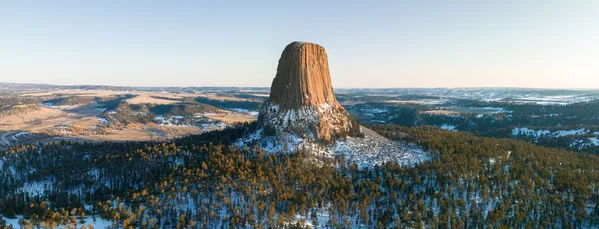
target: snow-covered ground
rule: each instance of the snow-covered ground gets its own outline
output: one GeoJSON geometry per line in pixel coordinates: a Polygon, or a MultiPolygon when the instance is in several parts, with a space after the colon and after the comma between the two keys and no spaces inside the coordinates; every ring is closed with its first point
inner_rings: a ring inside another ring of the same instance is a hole
{"type": "Polygon", "coordinates": [[[17,216],[17,217],[13,219],[5,217],[3,217],[0,213],[0,217],[1,217],[6,221],[6,225],[8,226],[12,225],[14,229],[21,228],[18,223],[22,216],[17,216]]]}
{"type": "Polygon", "coordinates": [[[514,128],[512,131],[512,136],[515,137],[531,137],[535,138],[546,137],[562,137],[574,135],[581,135],[586,134],[590,132],[589,130],[584,128],[569,130],[561,130],[553,132],[552,132],[548,130],[536,130],[530,129],[526,127],[521,127],[523,128],[514,128]]]}
{"type": "Polygon", "coordinates": [[[511,113],[512,111],[507,110],[501,107],[464,107],[454,106],[452,107],[447,107],[446,110],[456,112],[462,113],[479,114],[488,114],[486,115],[492,114],[507,113],[511,113]]]}
{"type": "MultiPolygon", "coordinates": [[[[94,228],[102,229],[107,227],[112,226],[112,222],[101,218],[99,216],[95,217],[95,221],[92,216],[86,216],[84,219],[85,222],[82,224],[77,224],[80,226],[86,226],[86,227],[90,225],[94,228]]],[[[0,214],[0,218],[1,216],[6,222],[6,226],[12,225],[12,228],[16,229],[20,229],[21,227],[19,224],[19,220],[23,218],[23,216],[17,215],[17,217],[12,219],[4,217],[0,214]]],[[[58,227],[61,228],[63,227],[58,227]]]]}
{"type": "Polygon", "coordinates": [[[507,89],[485,89],[481,88],[467,89],[455,89],[442,88],[438,89],[427,89],[419,93],[425,94],[428,93],[434,95],[443,95],[444,97],[456,99],[469,99],[490,102],[509,102],[521,104],[554,105],[566,105],[581,102],[587,102],[599,97],[594,91],[582,91],[578,92],[566,91],[556,91],[548,92],[547,90],[539,89],[540,90],[532,89],[521,90],[507,89]]]}
{"type": "Polygon", "coordinates": [[[227,126],[225,123],[221,122],[214,122],[212,123],[204,123],[200,125],[201,128],[203,132],[217,130],[222,130],[226,128],[227,126]]]}
{"type": "Polygon", "coordinates": [[[343,155],[348,159],[356,163],[359,168],[371,168],[377,165],[380,165],[386,162],[392,162],[394,161],[402,165],[410,166],[430,159],[427,153],[418,146],[397,141],[393,141],[386,138],[367,128],[361,128],[364,134],[364,138],[349,137],[344,140],[338,140],[330,152],[330,154],[337,155],[343,155]]]}
{"type": "Polygon", "coordinates": [[[107,119],[100,117],[96,117],[96,119],[98,119],[101,124],[107,123],[109,121],[107,119]]]}
{"type": "Polygon", "coordinates": [[[53,182],[50,180],[45,180],[41,181],[38,181],[28,182],[22,187],[18,189],[19,192],[23,192],[27,193],[31,196],[39,196],[43,195],[45,191],[51,191],[53,187],[53,182]]]}
{"type": "MultiPolygon", "coordinates": [[[[512,111],[508,111],[503,108],[499,107],[479,107],[475,108],[471,108],[471,109],[475,109],[479,111],[478,112],[487,114],[492,114],[505,113],[509,113],[512,111]]],[[[477,113],[477,112],[473,112],[473,113],[477,113]]]]}
{"type": "Polygon", "coordinates": [[[562,130],[554,132],[551,134],[555,137],[561,137],[573,135],[581,135],[589,132],[590,131],[583,128],[580,129],[568,130],[562,130]]]}
{"type": "Polygon", "coordinates": [[[584,128],[568,130],[561,130],[552,132],[548,130],[535,130],[524,127],[522,128],[514,128],[512,131],[512,137],[527,137],[532,138],[538,141],[539,138],[558,138],[570,136],[579,136],[578,138],[573,140],[568,147],[573,148],[580,150],[591,147],[599,147],[599,132],[596,131],[591,133],[590,130],[584,128]],[[593,137],[589,137],[589,135],[596,135],[593,137]]]}
{"type": "Polygon", "coordinates": [[[154,119],[162,126],[186,126],[181,124],[181,123],[184,118],[183,116],[174,115],[167,118],[163,117],[165,116],[159,115],[154,119]]]}
{"type": "Polygon", "coordinates": [[[531,95],[526,95],[515,98],[515,102],[520,103],[531,103],[539,105],[566,105],[578,102],[587,102],[593,99],[585,96],[569,95],[564,95],[544,96],[533,94],[529,94],[531,95]]]}
{"type": "Polygon", "coordinates": [[[456,131],[457,131],[457,127],[453,125],[445,124],[442,125],[438,127],[445,130],[456,131]]]}
{"type": "Polygon", "coordinates": [[[259,112],[255,111],[251,111],[246,109],[238,108],[233,108],[229,109],[229,110],[240,113],[248,114],[252,116],[257,117],[259,114],[259,112]]]}
{"type": "Polygon", "coordinates": [[[575,141],[570,144],[570,147],[574,147],[580,150],[587,148],[594,147],[599,147],[599,137],[592,137],[590,138],[573,140],[575,141]]]}
{"type": "Polygon", "coordinates": [[[46,107],[55,109],[66,110],[75,108],[79,107],[76,105],[71,105],[55,106],[54,104],[50,103],[44,103],[43,105],[46,107]]]}
{"type": "Polygon", "coordinates": [[[363,108],[360,110],[363,115],[365,115],[373,117],[375,114],[388,113],[388,111],[387,109],[373,108],[363,108]]]}
{"type": "MultiPolygon", "coordinates": [[[[303,228],[313,228],[315,229],[328,228],[327,226],[330,220],[331,215],[329,211],[325,209],[319,209],[315,211],[316,218],[314,219],[311,218],[312,212],[309,213],[308,216],[297,214],[294,220],[291,220],[286,223],[287,226],[298,225],[298,224],[303,228]]],[[[352,224],[352,228],[367,228],[363,225],[355,225],[356,220],[354,218],[359,217],[356,213],[352,218],[351,222],[355,222],[352,224]]]]}
{"type": "Polygon", "coordinates": [[[400,164],[409,166],[420,163],[430,159],[429,155],[419,147],[413,144],[408,144],[403,142],[390,140],[369,129],[362,127],[361,129],[364,134],[364,138],[354,137],[348,137],[344,139],[337,140],[333,146],[326,146],[316,143],[311,140],[302,138],[290,133],[282,137],[263,136],[261,129],[255,133],[245,138],[239,139],[235,144],[240,147],[251,146],[253,142],[257,141],[262,149],[270,153],[289,153],[299,151],[309,152],[318,158],[333,158],[338,155],[342,155],[351,162],[355,162],[359,168],[372,168],[377,165],[394,161],[400,164]]]}
{"type": "Polygon", "coordinates": [[[524,127],[522,128],[514,128],[512,131],[512,135],[513,137],[524,136],[538,138],[545,135],[549,135],[551,132],[548,130],[535,130],[524,127]]]}

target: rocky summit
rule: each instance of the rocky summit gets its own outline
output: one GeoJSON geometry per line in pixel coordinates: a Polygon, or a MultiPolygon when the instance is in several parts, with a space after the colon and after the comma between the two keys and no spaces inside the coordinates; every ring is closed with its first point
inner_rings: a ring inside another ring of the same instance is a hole
{"type": "Polygon", "coordinates": [[[321,45],[305,42],[294,42],[286,46],[280,57],[277,69],[277,73],[272,83],[270,95],[261,108],[258,118],[258,127],[263,128],[266,135],[279,135],[283,133],[292,133],[300,137],[328,142],[338,137],[359,134],[360,130],[359,126],[336,100],[332,86],[326,50],[321,45]]]}
{"type": "Polygon", "coordinates": [[[327,104],[337,104],[333,91],[328,64],[327,54],[322,46],[316,44],[304,42],[293,42],[286,47],[283,52],[278,63],[277,73],[272,83],[269,101],[274,104],[280,105],[282,109],[296,109],[305,106],[327,104]]]}
{"type": "Polygon", "coordinates": [[[417,146],[398,141],[389,140],[373,131],[359,125],[337,101],[333,92],[327,56],[324,48],[320,45],[304,42],[293,42],[286,47],[281,55],[278,65],[277,73],[272,83],[270,95],[261,108],[258,118],[256,130],[247,136],[237,139],[234,144],[241,147],[253,147],[258,146],[263,150],[270,153],[283,153],[304,152],[318,164],[332,161],[338,156],[342,155],[362,168],[372,168],[385,162],[392,161],[407,165],[418,163],[429,159],[428,155],[417,146]]]}

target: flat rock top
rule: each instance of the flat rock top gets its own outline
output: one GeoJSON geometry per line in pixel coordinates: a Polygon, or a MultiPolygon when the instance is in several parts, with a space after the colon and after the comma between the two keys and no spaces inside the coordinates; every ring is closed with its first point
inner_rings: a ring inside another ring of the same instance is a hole
{"type": "Polygon", "coordinates": [[[359,132],[359,125],[354,125],[349,115],[336,100],[333,91],[328,64],[327,54],[322,46],[306,42],[294,42],[286,46],[280,57],[276,75],[272,83],[270,96],[262,106],[257,121],[258,127],[265,129],[267,135],[279,134],[285,132],[292,132],[301,137],[318,139],[324,142],[330,142],[334,139],[350,134],[355,135],[359,132]]]}
{"type": "Polygon", "coordinates": [[[283,109],[289,109],[298,108],[302,106],[326,104],[338,104],[334,96],[331,81],[327,55],[325,50],[321,45],[305,42],[293,42],[287,45],[280,57],[276,76],[273,81],[269,100],[272,103],[277,104],[283,109]]]}

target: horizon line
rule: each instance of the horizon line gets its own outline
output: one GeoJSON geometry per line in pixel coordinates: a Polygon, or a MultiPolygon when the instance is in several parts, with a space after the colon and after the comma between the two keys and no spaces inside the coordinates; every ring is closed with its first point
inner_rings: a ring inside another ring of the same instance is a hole
{"type": "MultiPolygon", "coordinates": [[[[335,89],[378,89],[382,90],[387,89],[526,89],[549,90],[599,90],[599,87],[595,88],[579,88],[571,87],[573,88],[565,87],[560,88],[558,87],[532,87],[510,86],[472,86],[450,87],[434,86],[428,87],[424,86],[424,87],[418,86],[420,87],[332,87],[335,89]]],[[[63,87],[79,87],[86,86],[109,87],[118,87],[141,88],[270,88],[270,86],[217,86],[213,85],[197,86],[164,86],[124,85],[93,84],[62,84],[40,83],[26,83],[8,82],[0,81],[0,84],[27,85],[52,86],[63,87]]]]}

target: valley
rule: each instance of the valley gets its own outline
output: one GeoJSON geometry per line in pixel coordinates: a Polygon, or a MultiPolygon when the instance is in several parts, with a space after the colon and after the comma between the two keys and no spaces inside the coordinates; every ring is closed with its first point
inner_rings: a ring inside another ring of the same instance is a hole
{"type": "Polygon", "coordinates": [[[166,92],[109,90],[92,90],[69,89],[40,91],[33,87],[31,91],[23,91],[13,92],[0,96],[2,103],[0,107],[0,149],[6,149],[12,145],[21,144],[67,140],[72,140],[92,142],[109,141],[143,141],[171,139],[218,129],[222,129],[226,126],[255,120],[255,114],[244,111],[222,109],[195,102],[195,98],[202,96],[197,94],[187,94],[166,92]],[[139,111],[123,108],[133,106],[137,108],[151,106],[153,111],[146,110],[148,118],[144,120],[138,120],[139,111]],[[122,109],[119,114],[115,111],[120,105],[122,109]],[[136,116],[129,114],[138,112],[136,116]]]}

